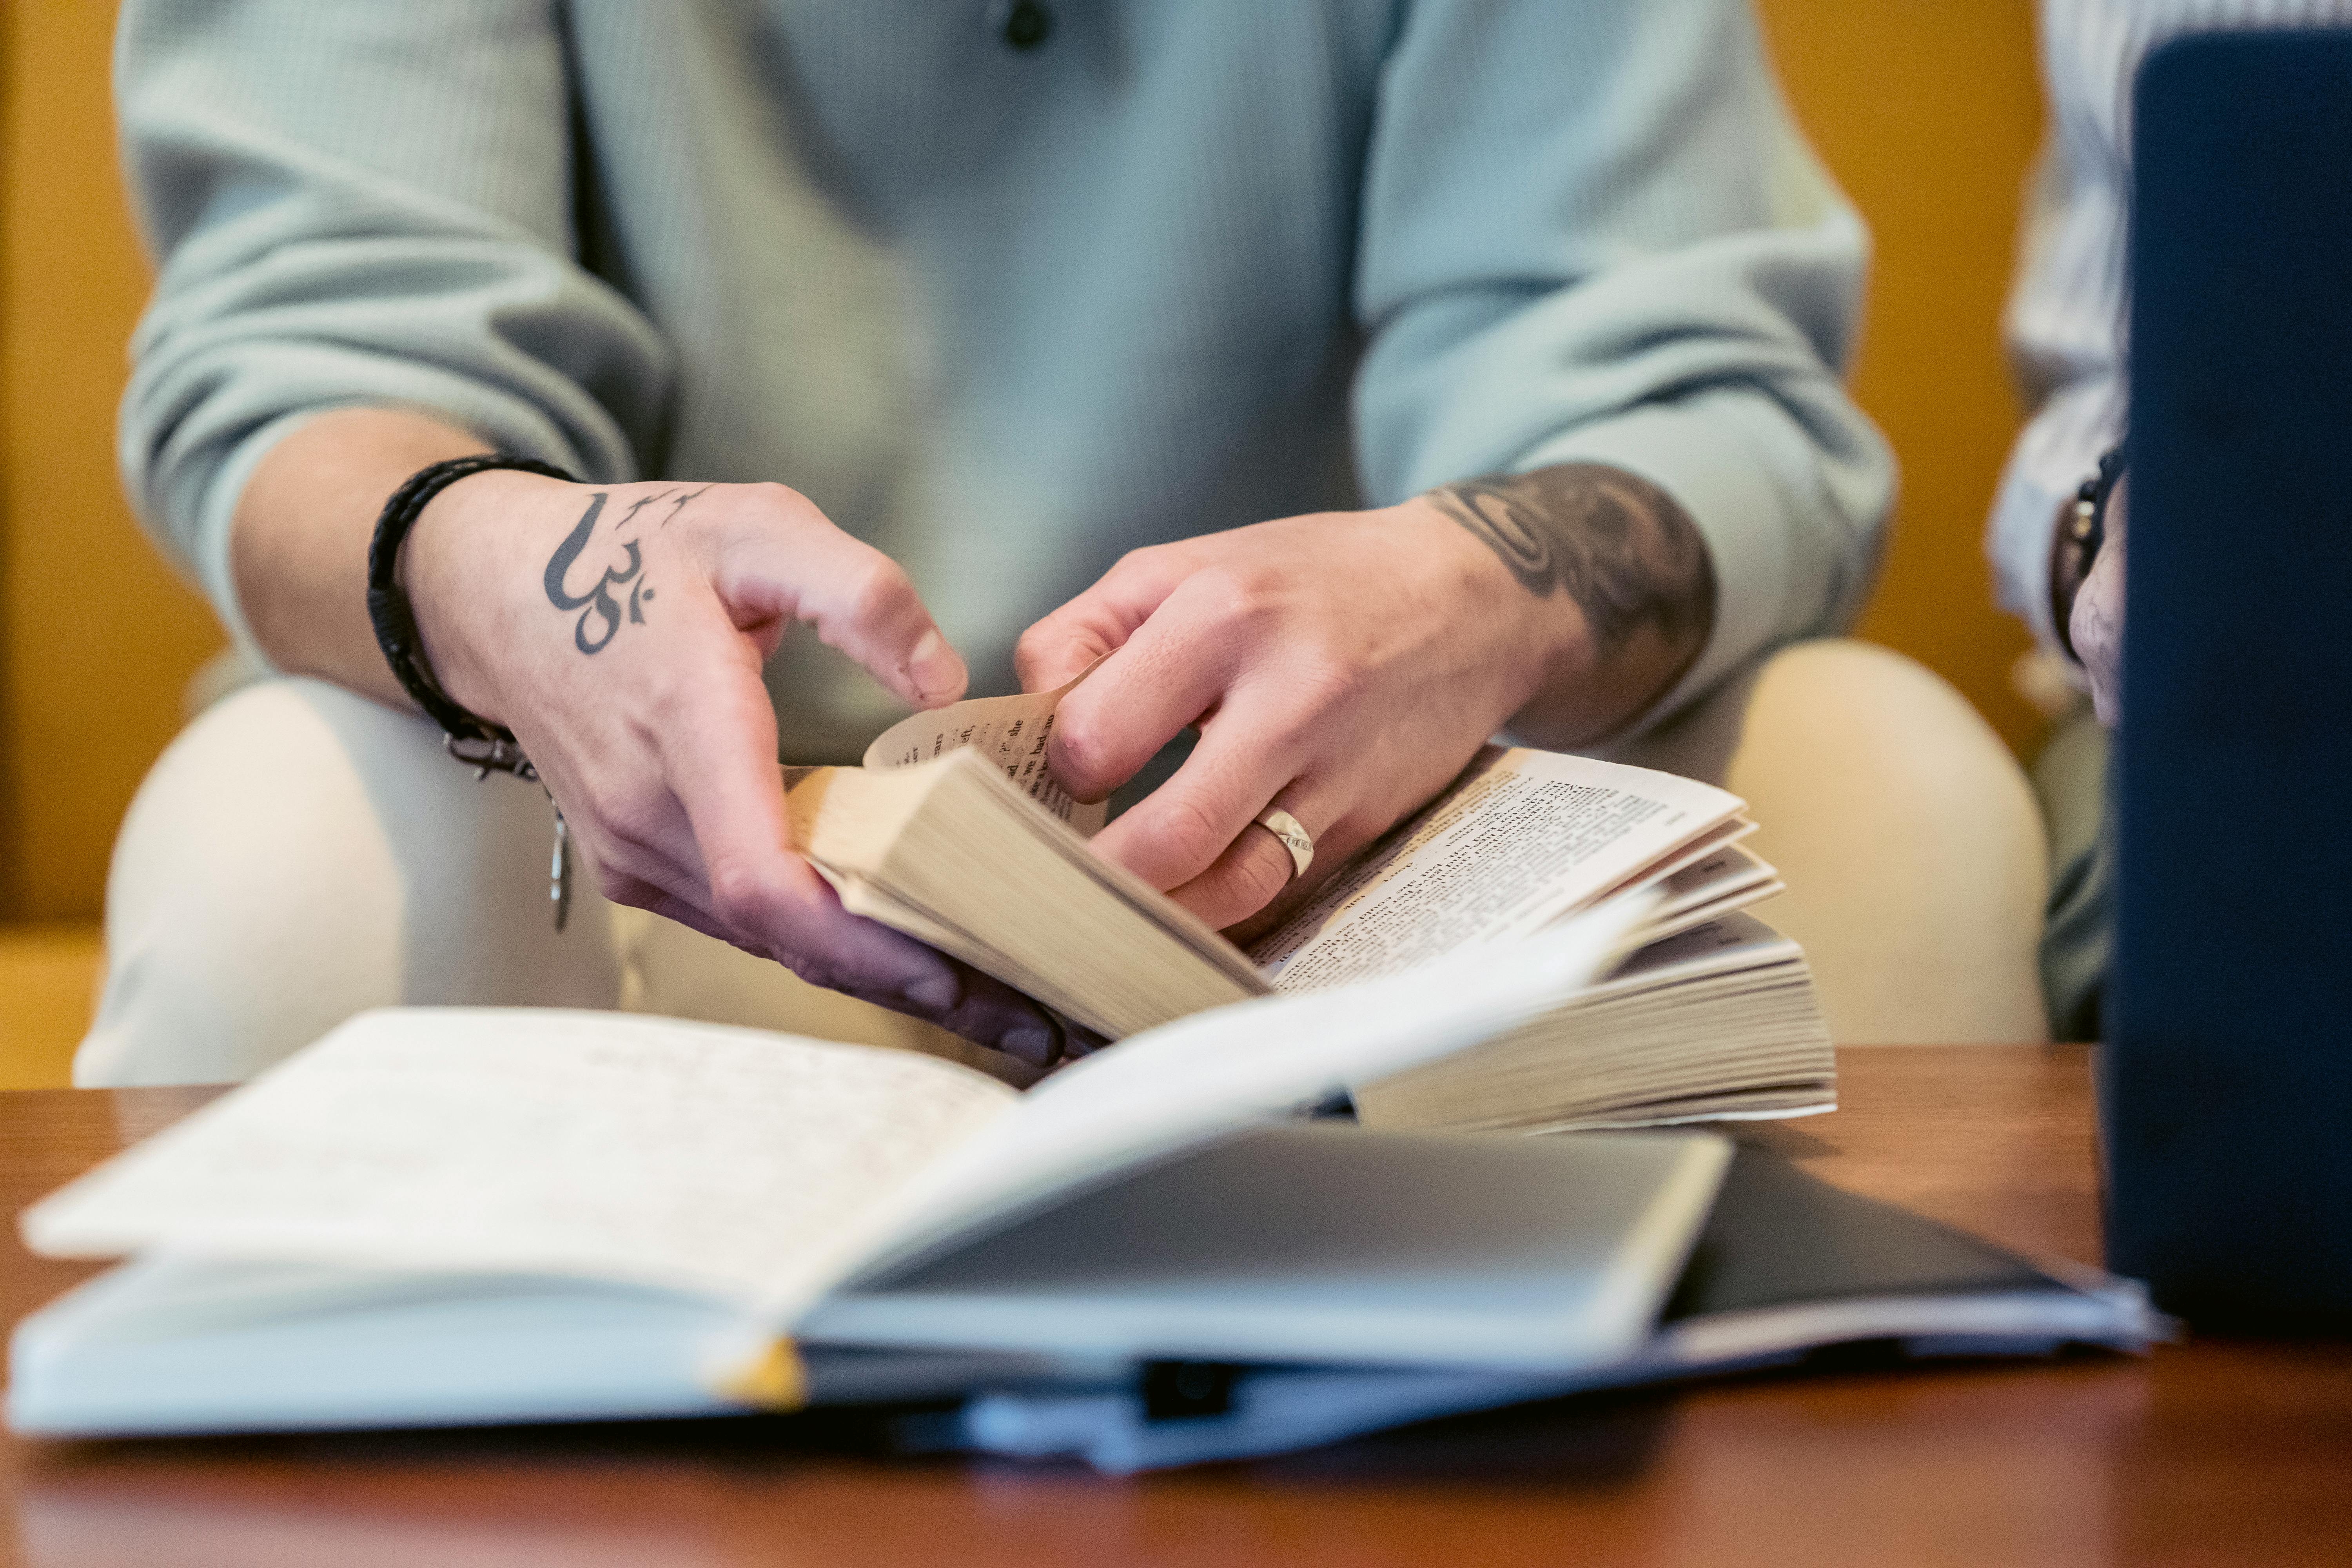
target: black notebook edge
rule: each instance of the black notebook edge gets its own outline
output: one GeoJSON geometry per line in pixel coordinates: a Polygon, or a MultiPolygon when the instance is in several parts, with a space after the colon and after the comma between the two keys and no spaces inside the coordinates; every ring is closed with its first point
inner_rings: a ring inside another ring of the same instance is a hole
{"type": "Polygon", "coordinates": [[[951,1415],[912,1417],[898,1427],[902,1447],[1034,1458],[1074,1456],[1115,1473],[1283,1453],[1413,1422],[1575,1394],[1794,1366],[1831,1351],[1867,1347],[1881,1359],[2046,1355],[2074,1345],[2137,1352],[2173,1332],[2139,1285],[2080,1265],[2036,1261],[1906,1209],[1841,1189],[1763,1150],[1741,1146],[1655,1334],[1625,1362],[1566,1373],[1357,1367],[1150,1365],[1125,1388],[982,1390],[951,1415]]]}

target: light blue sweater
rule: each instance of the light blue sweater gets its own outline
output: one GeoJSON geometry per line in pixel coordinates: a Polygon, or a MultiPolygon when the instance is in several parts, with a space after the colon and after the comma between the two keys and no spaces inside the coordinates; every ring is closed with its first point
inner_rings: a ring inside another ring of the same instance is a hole
{"type": "MultiPolygon", "coordinates": [[[[1665,709],[1778,642],[1841,626],[1865,594],[1893,480],[1887,450],[1839,387],[1865,261],[1864,231],[1793,131],[1739,0],[1050,0],[1051,33],[1025,51],[1006,42],[1001,0],[128,0],[118,37],[118,89],[130,178],[162,271],[121,420],[125,478],[151,526],[244,637],[227,563],[228,518],[255,460],[297,420],[333,405],[415,405],[593,479],[782,479],[903,563],[974,669],[974,690],[1006,689],[1018,632],[1136,546],[1288,514],[1393,501],[1446,480],[1576,458],[1635,469],[1677,497],[1706,534],[1722,592],[1713,643],[1665,709]]],[[[770,672],[789,755],[851,757],[895,710],[882,689],[811,637],[793,638],[770,672]]]]}

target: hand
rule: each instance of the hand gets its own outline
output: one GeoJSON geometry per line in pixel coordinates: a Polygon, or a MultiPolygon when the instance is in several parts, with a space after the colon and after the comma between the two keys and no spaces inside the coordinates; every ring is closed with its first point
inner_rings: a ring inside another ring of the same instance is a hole
{"type": "Polygon", "coordinates": [[[2068,629],[2071,641],[2089,679],[2097,718],[2103,724],[2113,726],[2119,721],[2126,558],[2126,493],[2129,481],[2127,472],[2110,491],[2104,514],[2104,536],[2098,552],[2074,601],[2068,629]]]}
{"type": "Polygon", "coordinates": [[[1094,586],[1028,630],[1016,653],[1024,687],[1047,690],[1110,655],[1062,705],[1048,760],[1058,779],[1082,800],[1103,799],[1188,724],[1200,728],[1200,744],[1175,776],[1095,837],[1095,847],[1243,941],[1266,930],[1366,844],[1433,796],[1506,722],[1542,744],[1572,746],[1617,728],[1666,689],[1697,657],[1712,626],[1716,582],[1703,540],[1673,498],[1623,469],[1580,462],[1462,483],[1387,509],[1286,519],[1129,553],[1094,586]],[[1303,879],[1273,833],[1251,825],[1270,804],[1286,808],[1316,840],[1315,862],[1303,879]]]}
{"type": "Polygon", "coordinates": [[[1267,911],[1240,935],[1262,929],[1367,843],[1442,788],[1568,656],[1560,618],[1517,585],[1494,552],[1423,498],[1391,509],[1291,518],[1131,552],[1088,591],[1029,629],[1016,652],[1024,688],[1051,689],[1108,651],[1111,656],[1062,704],[1048,760],[1057,778],[1082,800],[1102,799],[1186,726],[1198,724],[1201,741],[1177,775],[1097,835],[1094,846],[1221,928],[1267,911]],[[1291,812],[1318,841],[1309,878],[1292,887],[1293,861],[1271,832],[1250,825],[1271,802],[1291,812]]]}
{"type": "Polygon", "coordinates": [[[849,915],[814,868],[791,851],[774,718],[760,671],[794,621],[806,623],[910,704],[937,707],[961,696],[968,677],[903,573],[884,555],[842,532],[803,497],[781,486],[659,483],[587,487],[511,471],[488,471],[454,483],[427,507],[404,550],[402,566],[434,673],[457,702],[513,731],[560,805],[608,899],[652,910],[786,965],[806,980],[930,1019],[982,1043],[1042,1063],[1054,1036],[1043,1015],[1014,993],[884,927],[849,915]]]}

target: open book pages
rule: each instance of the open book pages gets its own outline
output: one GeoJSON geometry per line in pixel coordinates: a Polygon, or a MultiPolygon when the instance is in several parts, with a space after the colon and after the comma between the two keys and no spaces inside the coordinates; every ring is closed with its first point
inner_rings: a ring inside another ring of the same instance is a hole
{"type": "Polygon", "coordinates": [[[1611,909],[1506,953],[1479,952],[1340,993],[1257,1000],[1197,1015],[1080,1063],[1025,1095],[939,1058],[743,1030],[607,1014],[487,1009],[399,1009],[362,1015],[260,1078],[33,1206],[19,1222],[28,1247],[47,1256],[110,1257],[134,1253],[383,1268],[586,1278],[700,1293],[782,1329],[840,1286],[969,1239],[1026,1211],[1335,1093],[1356,1072],[1395,1073],[1504,1033],[1561,1004],[1616,961],[1632,918],[1611,909]]]}
{"type": "Polygon", "coordinates": [[[19,1226],[30,1248],[55,1256],[108,1257],[158,1250],[197,1257],[590,1277],[699,1292],[744,1305],[803,1298],[847,1266],[871,1215],[940,1149],[965,1142],[1019,1101],[1017,1090],[940,1058],[746,1030],[588,1011],[386,1009],[358,1016],[292,1058],[25,1212],[19,1226]]]}
{"type": "Polygon", "coordinates": [[[1083,837],[1090,837],[1105,824],[1108,803],[1077,803],[1051,778],[1045,758],[1061,700],[1091,672],[1093,666],[1054,691],[963,700],[942,709],[919,711],[892,726],[871,743],[861,760],[866,770],[898,769],[938,759],[959,748],[971,747],[1020,792],[1083,837]]]}
{"type": "Polygon", "coordinates": [[[1755,918],[1737,913],[1643,948],[1615,973],[1550,1015],[1477,1047],[1380,1081],[1360,1081],[1352,1092],[1360,1121],[1378,1128],[1553,1131],[1803,1115],[1835,1107],[1835,1058],[1801,949],[1755,918]]]}
{"type": "Polygon", "coordinates": [[[1368,1115],[1401,1125],[1570,1127],[1801,1113],[1834,1103],[1829,1044],[1801,952],[1767,929],[1731,917],[1782,889],[1778,874],[1742,843],[1754,828],[1738,797],[1697,781],[1584,757],[1489,746],[1437,800],[1370,847],[1245,955],[1162,894],[1093,854],[1055,812],[1069,809],[1041,770],[1055,693],[961,704],[909,720],[878,742],[865,769],[797,770],[788,788],[795,840],[839,889],[845,904],[990,973],[1085,1026],[1115,1039],[1267,990],[1308,994],[1391,976],[1492,944],[1515,944],[1582,910],[1639,903],[1639,942],[1665,955],[1630,970],[1623,987],[1523,1031],[1510,1050],[1435,1070],[1408,1089],[1379,1085],[1369,1068],[1353,1076],[1368,1115]],[[1685,973],[1695,954],[1711,954],[1704,975],[1685,973]]]}
{"type": "Polygon", "coordinates": [[[1737,842],[1753,830],[1737,797],[1696,781],[1581,757],[1488,747],[1436,802],[1377,843],[1247,956],[1164,895],[1086,850],[1080,836],[1100,821],[1098,809],[1074,805],[1044,771],[1045,753],[1061,691],[970,701],[907,719],[875,742],[862,769],[786,769],[793,839],[837,888],[845,906],[982,969],[1088,1028],[1113,1039],[1267,989],[1313,989],[1402,971],[1473,943],[1520,938],[1573,911],[1650,889],[1648,940],[1691,929],[1780,890],[1776,872],[1737,842]]]}
{"type": "Polygon", "coordinates": [[[1251,953],[1285,991],[1316,990],[1398,971],[1469,945],[1518,938],[1610,898],[1671,882],[1668,905],[1683,915],[1737,907],[1736,889],[1759,898],[1777,879],[1768,866],[1731,846],[1751,829],[1738,797],[1697,781],[1583,757],[1521,749],[1487,748],[1441,797],[1366,851],[1297,912],[1255,945],[1251,953]]]}
{"type": "Polygon", "coordinates": [[[861,1290],[831,1293],[796,1324],[790,1351],[719,1301],[673,1291],[548,1277],[403,1273],[377,1268],[156,1256],[121,1266],[24,1321],[11,1341],[6,1413],[17,1432],[80,1436],[739,1414],[749,1405],[942,1403],[992,1389],[1082,1391],[1116,1399],[1152,1360],[1543,1370],[1622,1363],[1649,1336],[1726,1166],[1727,1143],[1707,1133],[1540,1140],[1370,1131],[1331,1121],[1253,1127],[1082,1192],[861,1290]]]}
{"type": "Polygon", "coordinates": [[[1245,956],[1196,917],[1122,868],[1102,858],[975,749],[967,747],[904,769],[811,769],[790,785],[787,797],[795,843],[835,884],[846,908],[906,932],[983,970],[1091,1029],[1114,1039],[1267,990],[1245,956]]]}
{"type": "Polygon", "coordinates": [[[1659,879],[1655,885],[1661,896],[1643,935],[1652,943],[1721,919],[1786,890],[1775,868],[1739,844],[1728,844],[1702,853],[1697,859],[1659,879]]]}

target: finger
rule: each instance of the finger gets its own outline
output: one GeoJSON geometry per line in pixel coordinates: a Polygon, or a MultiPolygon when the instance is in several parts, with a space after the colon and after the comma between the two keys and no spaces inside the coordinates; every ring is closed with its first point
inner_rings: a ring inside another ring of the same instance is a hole
{"type": "Polygon", "coordinates": [[[1275,799],[1306,831],[1315,846],[1308,868],[1301,873],[1286,843],[1254,816],[1222,856],[1202,875],[1171,891],[1169,896],[1244,945],[1285,920],[1391,824],[1371,825],[1347,811],[1334,788],[1303,778],[1281,790],[1275,799]]]}
{"type": "Polygon", "coordinates": [[[955,1005],[940,1014],[924,1015],[929,1020],[969,1040],[1001,1052],[1032,1067],[1049,1067],[1063,1053],[1060,1035],[1042,1007],[1013,988],[971,967],[947,960],[964,988],[955,1005]]]}
{"type": "Polygon", "coordinates": [[[936,964],[926,965],[917,955],[929,952],[908,942],[913,953],[880,942],[860,942],[828,886],[791,847],[790,826],[778,768],[773,714],[755,671],[740,667],[698,683],[677,705],[676,741],[663,747],[664,781],[682,809],[702,878],[701,910],[727,939],[799,966],[803,963],[874,985],[900,988],[929,980],[941,1005],[951,1003],[956,989],[936,964]]]}
{"type": "Polygon", "coordinates": [[[824,912],[823,930],[813,939],[804,933],[795,950],[771,954],[807,983],[923,1020],[1034,1067],[1048,1066],[1056,1054],[1055,1030],[1040,1007],[1021,994],[913,939],[842,909],[834,889],[811,871],[810,902],[824,912]]]}
{"type": "Polygon", "coordinates": [[[918,707],[935,707],[959,699],[968,686],[968,668],[937,626],[909,578],[896,563],[807,509],[809,516],[794,515],[794,525],[730,541],[711,574],[714,586],[740,626],[774,618],[796,619],[811,625],[824,641],[857,661],[900,699],[918,707]]]}
{"type": "Polygon", "coordinates": [[[819,940],[803,939],[797,950],[769,954],[810,984],[923,1020],[1034,1067],[1049,1066],[1059,1053],[1056,1029],[1040,1006],[1013,988],[913,939],[843,909],[834,889],[813,873],[812,901],[824,910],[824,931],[819,940]]]}
{"type": "Polygon", "coordinates": [[[1213,921],[1237,944],[1247,946],[1287,919],[1393,822],[1369,827],[1354,816],[1331,819],[1331,806],[1318,808],[1301,804],[1301,785],[1284,792],[1279,802],[1297,818],[1315,841],[1315,856],[1307,873],[1300,874],[1277,837],[1259,824],[1243,833],[1234,848],[1253,857],[1246,869],[1229,870],[1223,858],[1195,882],[1170,895],[1213,921]],[[1285,879],[1272,897],[1252,910],[1246,908],[1276,875],[1285,879]],[[1329,820],[1328,827],[1313,826],[1329,820]]]}
{"type": "MultiPolygon", "coordinates": [[[[1036,1004],[1000,983],[929,950],[922,950],[954,975],[957,990],[926,992],[919,997],[903,984],[877,986],[864,978],[794,954],[780,954],[763,946],[751,946],[691,902],[641,879],[624,876],[605,879],[604,891],[611,901],[639,907],[766,960],[782,963],[806,981],[922,1019],[1034,1067],[1049,1067],[1060,1053],[1053,1025],[1036,1004]]],[[[837,918],[853,925],[873,924],[835,907],[837,918]]],[[[919,948],[910,939],[878,927],[884,937],[919,948]]]]}
{"type": "Polygon", "coordinates": [[[1191,552],[1177,545],[1130,551],[1094,584],[1034,625],[1021,637],[1015,650],[1016,670],[1025,691],[1052,690],[1066,683],[1106,654],[1123,647],[1192,570],[1191,552]]]}
{"type": "MultiPolygon", "coordinates": [[[[1213,867],[1259,812],[1295,774],[1280,727],[1257,719],[1252,710],[1227,708],[1203,731],[1202,741],[1171,779],[1094,837],[1094,848],[1164,890],[1181,888],[1213,867]]],[[[1301,818],[1311,834],[1317,826],[1301,818]]]]}
{"type": "Polygon", "coordinates": [[[1252,821],[1202,874],[1170,891],[1170,897],[1217,929],[1234,926],[1268,908],[1295,880],[1297,868],[1287,850],[1272,833],[1252,821]]]}
{"type": "Polygon", "coordinates": [[[718,686],[682,713],[682,733],[727,739],[721,756],[699,752],[688,768],[671,767],[669,781],[690,823],[708,883],[708,924],[688,919],[688,923],[777,960],[808,982],[939,1023],[983,1044],[1042,1063],[1052,1047],[1052,1027],[1034,1005],[912,939],[845,911],[833,889],[806,861],[788,850],[789,824],[774,756],[773,715],[755,678],[745,678],[732,692],[718,686]]]}
{"type": "Polygon", "coordinates": [[[1058,705],[1046,763],[1055,780],[1082,802],[1099,801],[1128,781],[1168,742],[1215,706],[1232,676],[1233,651],[1211,647],[1178,616],[1174,604],[1168,614],[1156,617],[1058,705]]]}

